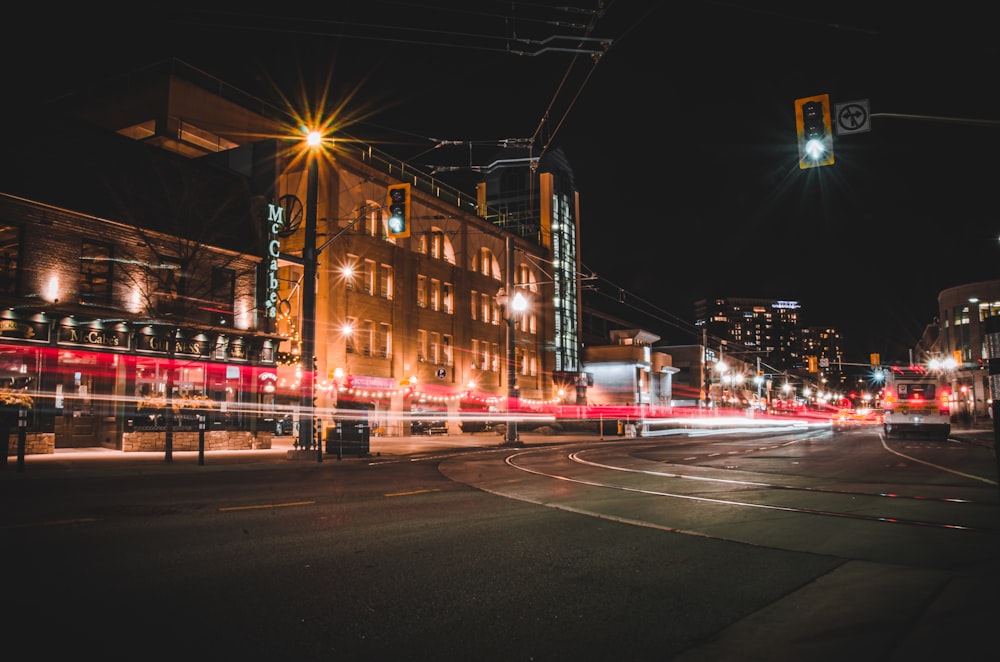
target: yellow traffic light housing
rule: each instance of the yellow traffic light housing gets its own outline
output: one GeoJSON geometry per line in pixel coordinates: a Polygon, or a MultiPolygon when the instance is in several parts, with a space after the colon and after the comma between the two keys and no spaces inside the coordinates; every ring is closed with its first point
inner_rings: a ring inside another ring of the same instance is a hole
{"type": "Polygon", "coordinates": [[[389,217],[387,221],[388,236],[392,238],[404,238],[410,236],[410,208],[411,192],[409,183],[393,184],[388,187],[389,211],[389,217]]]}
{"type": "Polygon", "coordinates": [[[829,165],[834,164],[833,139],[829,95],[824,94],[795,100],[795,112],[800,169],[829,165]]]}

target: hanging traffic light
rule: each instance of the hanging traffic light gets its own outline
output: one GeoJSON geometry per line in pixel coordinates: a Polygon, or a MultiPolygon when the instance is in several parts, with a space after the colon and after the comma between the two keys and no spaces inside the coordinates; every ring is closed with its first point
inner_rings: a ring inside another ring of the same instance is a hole
{"type": "Polygon", "coordinates": [[[830,114],[829,94],[814,96],[795,100],[795,111],[800,169],[829,165],[834,164],[833,135],[830,114]]]}
{"type": "Polygon", "coordinates": [[[410,183],[389,185],[388,189],[389,205],[389,217],[387,222],[389,238],[404,238],[410,236],[410,183]]]}

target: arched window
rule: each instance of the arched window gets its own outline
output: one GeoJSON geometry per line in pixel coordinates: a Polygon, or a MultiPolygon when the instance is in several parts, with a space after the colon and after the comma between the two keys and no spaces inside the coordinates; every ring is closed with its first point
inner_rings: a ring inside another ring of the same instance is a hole
{"type": "Polygon", "coordinates": [[[428,231],[420,233],[416,250],[421,253],[437,259],[440,259],[451,264],[455,264],[455,253],[454,248],[447,234],[441,229],[437,227],[433,227],[428,231]]]}
{"type": "Polygon", "coordinates": [[[472,269],[478,273],[500,280],[502,276],[498,260],[490,249],[486,247],[481,247],[474,255],[472,269]]]}

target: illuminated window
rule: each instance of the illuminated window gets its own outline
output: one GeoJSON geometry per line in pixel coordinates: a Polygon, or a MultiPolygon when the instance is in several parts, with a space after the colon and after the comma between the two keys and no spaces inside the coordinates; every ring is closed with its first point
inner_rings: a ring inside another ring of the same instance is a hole
{"type": "Polygon", "coordinates": [[[497,325],[500,323],[500,306],[496,299],[492,297],[488,297],[488,301],[490,308],[490,319],[492,324],[497,325]]]}
{"type": "Polygon", "coordinates": [[[493,297],[484,293],[480,295],[480,319],[485,322],[489,323],[491,320],[491,309],[495,304],[493,297]]]}
{"type": "Polygon", "coordinates": [[[448,366],[453,366],[453,359],[452,336],[445,334],[441,338],[441,363],[448,366]]]}
{"type": "Polygon", "coordinates": [[[376,264],[373,260],[366,259],[363,263],[361,272],[359,275],[359,281],[365,294],[371,295],[375,292],[376,264]]]}
{"type": "Polygon", "coordinates": [[[358,220],[352,227],[353,232],[360,234],[386,239],[388,235],[381,217],[381,210],[379,206],[369,202],[365,207],[357,209],[358,220]]]}
{"type": "Polygon", "coordinates": [[[355,353],[356,349],[355,340],[355,334],[354,332],[357,327],[357,318],[352,317],[348,317],[344,328],[345,332],[345,349],[346,353],[351,354],[355,353]]]}
{"type": "Polygon", "coordinates": [[[438,312],[441,308],[441,282],[437,279],[431,279],[430,284],[430,309],[438,312]]]}
{"type": "Polygon", "coordinates": [[[427,331],[422,329],[417,329],[417,361],[421,363],[427,361],[427,331]]]}
{"type": "Polygon", "coordinates": [[[355,335],[358,336],[358,341],[363,356],[372,356],[372,347],[374,342],[375,328],[375,323],[371,320],[365,320],[360,326],[355,335]]]}
{"type": "Polygon", "coordinates": [[[488,248],[482,247],[475,255],[473,269],[479,273],[493,278],[499,280],[501,276],[498,264],[491,250],[488,248]]]}
{"type": "Polygon", "coordinates": [[[427,308],[427,277],[423,275],[417,275],[416,296],[416,305],[421,308],[427,308]]]}
{"type": "Polygon", "coordinates": [[[377,356],[380,358],[390,358],[392,350],[392,328],[390,324],[384,323],[380,323],[377,330],[376,341],[377,356]]]}
{"type": "Polygon", "coordinates": [[[392,300],[393,296],[393,273],[392,266],[387,264],[381,264],[379,271],[379,297],[389,300],[392,300]]]}
{"type": "Polygon", "coordinates": [[[430,362],[434,364],[441,364],[439,349],[440,349],[440,334],[437,332],[430,332],[429,357],[430,362]]]}
{"type": "Polygon", "coordinates": [[[442,311],[449,314],[454,314],[453,305],[453,286],[449,283],[443,283],[441,288],[442,304],[442,311]]]}
{"type": "Polygon", "coordinates": [[[429,233],[430,247],[429,256],[440,259],[443,254],[444,235],[440,231],[437,231],[429,233]]]}

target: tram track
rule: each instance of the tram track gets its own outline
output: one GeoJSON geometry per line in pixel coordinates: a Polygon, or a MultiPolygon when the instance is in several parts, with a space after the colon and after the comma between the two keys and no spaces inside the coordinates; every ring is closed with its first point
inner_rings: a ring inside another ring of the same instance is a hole
{"type": "Polygon", "coordinates": [[[839,464],[836,477],[824,476],[810,455],[829,456],[830,438],[811,433],[795,437],[729,439],[723,444],[688,443],[679,439],[529,449],[508,453],[502,461],[510,473],[502,481],[476,481],[448,469],[444,472],[493,493],[547,506],[636,525],[798,551],[808,551],[881,562],[948,563],[957,558],[985,560],[1000,552],[1000,506],[990,477],[948,467],[897,449],[890,457],[906,456],[905,466],[885,462],[886,447],[874,448],[875,434],[851,447],[838,438],[835,447],[860,464],[870,464],[862,478],[845,478],[839,464]],[[884,552],[899,535],[914,539],[903,558],[884,552]],[[910,477],[922,478],[926,472],[954,477],[959,484],[913,482],[910,477]]]}

